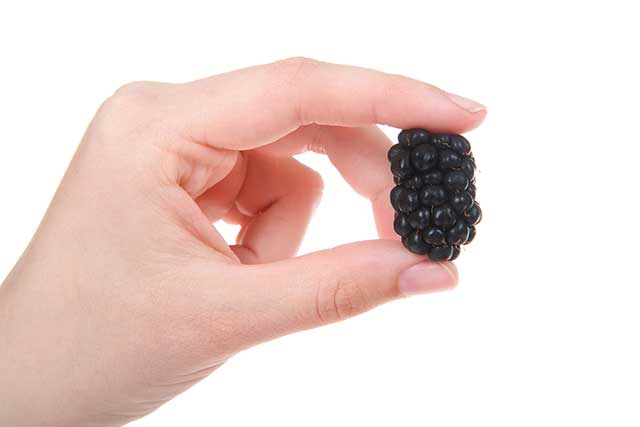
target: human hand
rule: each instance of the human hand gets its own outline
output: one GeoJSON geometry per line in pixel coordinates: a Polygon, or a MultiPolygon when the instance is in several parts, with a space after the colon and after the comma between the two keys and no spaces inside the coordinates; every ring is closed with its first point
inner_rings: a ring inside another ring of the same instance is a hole
{"type": "Polygon", "coordinates": [[[297,58],[228,73],[185,84],[133,83],[120,89],[102,105],[88,129],[33,240],[0,289],[0,390],[9,391],[0,400],[0,425],[93,426],[120,425],[145,415],[206,376],[237,352],[278,336],[344,319],[400,296],[454,287],[458,276],[451,263],[432,263],[405,250],[394,238],[388,193],[393,184],[385,155],[390,143],[375,124],[382,123],[401,128],[423,127],[436,131],[463,132],[477,126],[486,115],[483,107],[419,81],[373,71],[297,58]],[[371,200],[380,240],[356,243],[294,258],[322,189],[321,177],[290,156],[310,149],[325,153],[355,191],[371,200]],[[236,245],[229,246],[211,224],[221,219],[242,225],[236,245]]]}

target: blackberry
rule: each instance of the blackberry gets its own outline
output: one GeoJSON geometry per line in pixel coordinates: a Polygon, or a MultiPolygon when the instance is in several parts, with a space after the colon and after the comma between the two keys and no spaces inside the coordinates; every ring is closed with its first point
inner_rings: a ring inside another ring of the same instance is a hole
{"type": "Polygon", "coordinates": [[[398,142],[390,148],[388,154],[395,185],[390,196],[392,206],[396,212],[393,225],[396,233],[401,236],[404,246],[412,252],[421,255],[427,255],[434,261],[454,260],[460,255],[460,246],[468,244],[476,237],[476,225],[482,220],[482,212],[476,198],[475,172],[476,166],[469,142],[462,135],[448,134],[433,134],[423,129],[409,129],[400,131],[398,142]]]}

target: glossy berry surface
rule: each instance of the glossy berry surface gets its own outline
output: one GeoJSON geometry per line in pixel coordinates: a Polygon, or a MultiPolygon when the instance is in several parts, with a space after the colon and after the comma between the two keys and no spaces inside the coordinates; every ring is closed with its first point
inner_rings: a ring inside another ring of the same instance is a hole
{"type": "Polygon", "coordinates": [[[444,205],[433,209],[433,221],[434,225],[438,226],[446,230],[453,227],[456,223],[457,219],[457,215],[452,207],[448,205],[444,205]]]}
{"type": "Polygon", "coordinates": [[[428,208],[423,207],[412,212],[408,217],[407,220],[410,226],[415,229],[422,229],[426,227],[430,224],[431,212],[428,208]]]}
{"type": "Polygon", "coordinates": [[[451,257],[450,256],[449,261],[453,261],[453,260],[457,259],[460,254],[461,251],[460,246],[456,245],[457,246],[453,246],[453,249],[451,257]]]}
{"type": "Polygon", "coordinates": [[[395,233],[403,237],[409,234],[413,231],[413,227],[409,223],[406,216],[402,214],[396,214],[394,220],[394,229],[395,233]]]}
{"type": "Polygon", "coordinates": [[[410,161],[410,153],[404,149],[403,151],[395,155],[395,156],[391,162],[391,170],[393,175],[398,178],[401,179],[409,178],[412,174],[413,170],[410,161]]]}
{"type": "Polygon", "coordinates": [[[442,204],[447,201],[447,195],[446,191],[442,186],[436,185],[431,185],[423,188],[420,194],[420,201],[423,206],[430,207],[438,206],[442,204]]]}
{"type": "Polygon", "coordinates": [[[448,245],[443,245],[441,246],[436,246],[432,247],[429,251],[429,257],[434,261],[446,261],[450,260],[453,254],[453,247],[448,245]]]}
{"type": "Polygon", "coordinates": [[[419,172],[425,172],[433,169],[436,165],[438,161],[438,149],[434,146],[430,144],[422,144],[413,149],[411,153],[411,159],[412,165],[415,170],[419,172]]]}
{"type": "Polygon", "coordinates": [[[468,187],[469,183],[469,180],[466,175],[462,171],[454,170],[446,174],[444,180],[444,187],[452,193],[461,192],[465,191],[468,187]]]}
{"type": "Polygon", "coordinates": [[[421,175],[420,177],[423,183],[429,185],[435,185],[440,184],[442,183],[444,174],[443,175],[442,171],[435,169],[437,170],[432,170],[421,175]]]}
{"type": "Polygon", "coordinates": [[[441,245],[445,243],[446,239],[446,234],[441,228],[435,227],[431,227],[423,231],[423,238],[428,244],[435,245],[441,245]]]}
{"type": "Polygon", "coordinates": [[[404,238],[404,242],[406,247],[412,252],[421,255],[427,254],[429,252],[430,248],[422,238],[420,231],[415,231],[410,234],[404,238]]]}
{"type": "Polygon", "coordinates": [[[457,213],[462,214],[473,206],[474,200],[471,194],[465,191],[466,192],[458,192],[453,194],[450,198],[449,203],[454,209],[457,213]]]}
{"type": "Polygon", "coordinates": [[[439,166],[441,170],[449,170],[458,168],[462,165],[463,157],[459,154],[454,151],[446,149],[440,152],[439,161],[439,166]]]}
{"type": "Polygon", "coordinates": [[[404,213],[409,213],[419,207],[419,202],[418,193],[412,190],[405,188],[401,186],[396,186],[390,193],[391,204],[397,212],[404,213]]]}
{"type": "Polygon", "coordinates": [[[400,236],[405,247],[413,253],[429,256],[433,261],[452,261],[460,255],[460,247],[473,241],[476,234],[476,225],[482,220],[482,211],[476,199],[476,186],[475,179],[476,163],[471,150],[471,146],[467,139],[460,135],[448,134],[435,134],[423,129],[410,129],[401,131],[398,138],[399,143],[389,148],[388,155],[395,185],[390,195],[390,201],[396,213],[393,224],[394,230],[400,236]]]}

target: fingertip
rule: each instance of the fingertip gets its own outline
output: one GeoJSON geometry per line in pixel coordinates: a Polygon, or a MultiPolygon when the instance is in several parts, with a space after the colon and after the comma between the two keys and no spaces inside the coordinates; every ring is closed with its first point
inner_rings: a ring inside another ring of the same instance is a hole
{"type": "Polygon", "coordinates": [[[450,100],[464,110],[470,113],[476,113],[486,111],[486,107],[482,104],[469,98],[468,98],[449,92],[446,93],[450,100]]]}
{"type": "Polygon", "coordinates": [[[398,286],[400,294],[404,296],[437,292],[451,289],[455,287],[457,283],[457,275],[447,263],[425,261],[414,265],[401,272],[398,278],[398,286]]]}
{"type": "Polygon", "coordinates": [[[476,101],[466,97],[449,92],[444,92],[448,98],[458,109],[462,114],[461,119],[454,124],[452,131],[458,133],[462,133],[473,129],[482,124],[487,114],[487,110],[486,106],[476,101]]]}
{"type": "Polygon", "coordinates": [[[453,262],[444,262],[442,263],[441,263],[443,267],[447,269],[453,278],[454,279],[453,283],[453,287],[457,286],[459,282],[459,272],[456,266],[453,262]]]}

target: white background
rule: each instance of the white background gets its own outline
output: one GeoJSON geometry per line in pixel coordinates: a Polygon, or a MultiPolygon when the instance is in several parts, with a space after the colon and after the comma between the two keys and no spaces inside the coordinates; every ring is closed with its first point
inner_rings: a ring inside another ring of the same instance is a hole
{"type": "MultiPolygon", "coordinates": [[[[485,215],[474,244],[458,259],[462,285],[454,292],[399,301],[349,321],[281,339],[238,355],[213,375],[133,426],[366,425],[441,426],[640,425],[640,352],[638,348],[640,317],[640,281],[637,274],[638,208],[637,127],[640,103],[638,52],[638,15],[631,2],[541,2],[347,2],[334,2],[155,2],[7,2],[0,6],[0,280],[7,274],[38,224],[84,130],[101,101],[126,82],[136,80],[185,81],[249,65],[297,55],[402,73],[481,101],[490,108],[485,126],[469,134],[479,166],[478,193],[485,215]]],[[[304,243],[302,253],[376,236],[367,202],[352,193],[323,157],[307,154],[301,158],[324,174],[326,194],[304,243]]]]}

